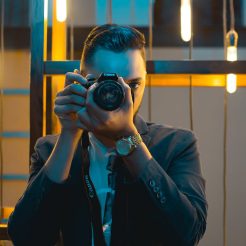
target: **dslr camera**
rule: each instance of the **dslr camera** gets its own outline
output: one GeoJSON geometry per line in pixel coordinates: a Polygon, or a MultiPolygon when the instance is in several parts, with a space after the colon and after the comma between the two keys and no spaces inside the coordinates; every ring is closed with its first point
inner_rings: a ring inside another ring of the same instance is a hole
{"type": "MultiPolygon", "coordinates": [[[[93,98],[96,104],[101,108],[108,111],[112,111],[115,110],[120,107],[123,102],[125,98],[125,94],[124,90],[122,86],[118,81],[118,77],[116,73],[102,73],[99,77],[98,79],[88,79],[88,83],[84,86],[88,89],[92,84],[97,83],[99,83],[98,84],[95,89],[93,94],[93,98]]],[[[134,94],[132,90],[131,91],[133,101],[134,103],[134,94]]]]}

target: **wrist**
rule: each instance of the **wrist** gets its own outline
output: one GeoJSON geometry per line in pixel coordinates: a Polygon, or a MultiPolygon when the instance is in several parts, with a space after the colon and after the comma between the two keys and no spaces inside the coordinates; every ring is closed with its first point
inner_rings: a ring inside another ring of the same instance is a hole
{"type": "Polygon", "coordinates": [[[70,129],[62,128],[61,131],[61,136],[63,136],[67,138],[74,138],[72,139],[80,138],[82,136],[83,130],[78,128],[79,129],[70,129]]]}
{"type": "Polygon", "coordinates": [[[127,128],[126,128],[119,134],[119,138],[131,136],[138,134],[138,131],[136,127],[135,126],[134,124],[133,126],[131,126],[127,128]]]}

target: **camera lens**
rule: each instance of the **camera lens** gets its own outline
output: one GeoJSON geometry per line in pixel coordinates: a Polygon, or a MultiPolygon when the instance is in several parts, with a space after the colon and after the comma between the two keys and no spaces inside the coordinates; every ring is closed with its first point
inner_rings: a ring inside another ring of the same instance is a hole
{"type": "Polygon", "coordinates": [[[117,82],[113,80],[106,80],[99,83],[94,92],[94,101],[103,109],[108,111],[112,111],[118,108],[119,108],[122,103],[125,96],[124,90],[123,89],[121,85],[117,82]]]}

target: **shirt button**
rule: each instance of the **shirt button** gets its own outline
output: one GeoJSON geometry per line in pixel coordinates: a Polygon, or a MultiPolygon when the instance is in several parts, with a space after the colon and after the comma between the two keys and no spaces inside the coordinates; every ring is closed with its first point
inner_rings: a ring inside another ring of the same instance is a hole
{"type": "Polygon", "coordinates": [[[153,189],[154,192],[156,193],[161,189],[157,186],[155,186],[153,189]]]}
{"type": "Polygon", "coordinates": [[[94,198],[94,192],[93,191],[89,191],[89,196],[90,198],[94,198]]]}
{"type": "Polygon", "coordinates": [[[155,187],[155,181],[154,180],[151,180],[150,179],[149,184],[151,187],[155,187]]]}
{"type": "Polygon", "coordinates": [[[160,203],[163,204],[166,202],[166,198],[164,197],[163,196],[160,200],[160,203]]]}
{"type": "Polygon", "coordinates": [[[156,195],[158,199],[163,197],[163,193],[161,191],[156,194],[156,195]]]}

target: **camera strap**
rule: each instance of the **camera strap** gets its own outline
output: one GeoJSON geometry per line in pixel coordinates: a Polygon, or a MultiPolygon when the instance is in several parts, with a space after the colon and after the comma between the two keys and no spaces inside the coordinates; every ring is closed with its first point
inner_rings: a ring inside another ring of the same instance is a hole
{"type": "Polygon", "coordinates": [[[101,213],[100,204],[93,184],[89,174],[89,154],[88,150],[89,142],[88,132],[85,131],[82,136],[83,159],[82,170],[83,183],[86,191],[86,194],[89,205],[91,215],[92,227],[93,225],[94,245],[97,246],[106,246],[105,239],[103,233],[103,229],[101,219],[101,213]]]}

